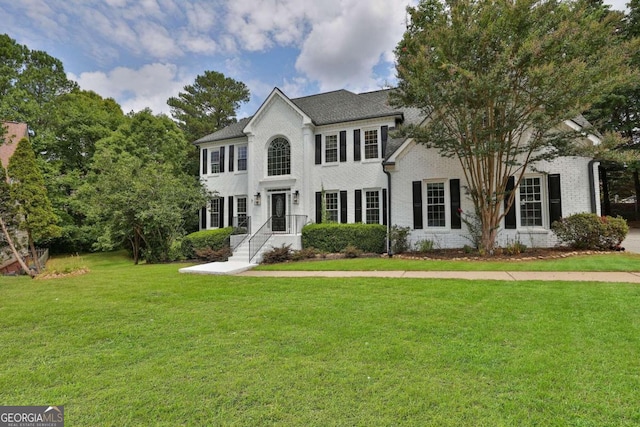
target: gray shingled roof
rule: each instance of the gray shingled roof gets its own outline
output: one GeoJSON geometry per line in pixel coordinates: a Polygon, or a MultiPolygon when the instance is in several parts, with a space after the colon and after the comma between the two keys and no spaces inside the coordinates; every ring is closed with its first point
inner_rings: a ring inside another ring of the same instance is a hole
{"type": "Polygon", "coordinates": [[[194,144],[201,144],[201,143],[217,141],[243,137],[245,136],[243,130],[252,118],[252,116],[241,119],[237,122],[223,128],[211,134],[205,136],[195,141],[194,144]]]}

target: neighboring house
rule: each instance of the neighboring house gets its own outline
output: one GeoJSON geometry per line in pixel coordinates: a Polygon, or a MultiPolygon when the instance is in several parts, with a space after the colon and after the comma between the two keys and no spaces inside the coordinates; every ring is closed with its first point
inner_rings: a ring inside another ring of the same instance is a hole
{"type": "MultiPolygon", "coordinates": [[[[401,124],[419,124],[423,119],[418,109],[396,109],[388,104],[389,90],[357,94],[344,90],[291,99],[276,87],[254,115],[195,141],[200,150],[200,177],[209,189],[218,194],[201,213],[201,229],[235,226],[246,227],[251,237],[258,233],[262,242],[270,238],[268,247],[290,242],[294,248],[300,248],[299,230],[304,223],[322,221],[322,195],[328,220],[344,223],[373,223],[411,227],[411,242],[429,239],[442,248],[461,247],[469,243],[468,233],[458,211],[473,212],[472,202],[465,196],[464,175],[457,159],[443,158],[438,152],[410,139],[392,139],[389,132],[401,124]]],[[[549,228],[553,220],[578,212],[599,212],[598,163],[587,157],[562,157],[550,162],[536,164],[516,190],[516,201],[503,222],[498,243],[518,240],[529,246],[551,246],[556,242],[549,228]]],[[[579,130],[586,123],[576,120],[562,124],[579,130]]],[[[597,138],[589,134],[588,143],[598,143],[597,138]]]]}
{"type": "MultiPolygon", "coordinates": [[[[29,138],[28,127],[26,123],[9,122],[1,122],[4,129],[4,133],[0,142],[0,161],[3,167],[6,171],[10,159],[13,155],[21,138],[29,138]]],[[[9,248],[0,243],[0,273],[10,273],[18,271],[21,269],[18,263],[14,258],[9,248]]],[[[26,248],[26,232],[16,231],[14,236],[15,240],[14,243],[19,247],[26,248]]],[[[4,241],[4,238],[0,232],[0,242],[4,241]]],[[[26,256],[26,249],[24,253],[26,256]]]]}

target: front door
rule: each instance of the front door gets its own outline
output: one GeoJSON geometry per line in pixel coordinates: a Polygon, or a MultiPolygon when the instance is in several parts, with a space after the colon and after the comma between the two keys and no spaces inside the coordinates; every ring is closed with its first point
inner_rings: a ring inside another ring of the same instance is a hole
{"type": "Polygon", "coordinates": [[[286,231],[286,193],[273,193],[271,196],[271,202],[272,230],[274,232],[282,232],[286,231]]]}

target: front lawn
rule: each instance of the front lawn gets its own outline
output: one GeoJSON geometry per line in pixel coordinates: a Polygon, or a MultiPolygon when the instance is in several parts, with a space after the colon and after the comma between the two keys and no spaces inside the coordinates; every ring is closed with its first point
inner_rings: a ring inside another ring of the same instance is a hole
{"type": "Polygon", "coordinates": [[[538,282],[519,282],[352,278],[348,279],[307,278],[297,279],[180,275],[176,265],[133,265],[116,254],[84,256],[89,274],[61,279],[0,278],[0,405],[63,405],[68,426],[280,425],[315,426],[341,425],[474,426],[635,426],[640,424],[640,286],[631,284],[538,282]]]}

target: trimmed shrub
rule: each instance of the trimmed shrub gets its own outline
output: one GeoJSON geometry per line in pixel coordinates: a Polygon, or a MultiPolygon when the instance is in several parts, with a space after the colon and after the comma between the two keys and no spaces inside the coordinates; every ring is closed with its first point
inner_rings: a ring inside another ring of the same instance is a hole
{"type": "Polygon", "coordinates": [[[607,216],[603,217],[590,213],[583,213],[579,214],[575,214],[557,221],[552,224],[552,229],[559,241],[575,249],[608,250],[616,248],[624,239],[628,232],[628,226],[624,218],[607,216]]]}
{"type": "Polygon", "coordinates": [[[291,260],[291,245],[283,245],[280,247],[274,247],[270,250],[263,253],[262,258],[262,263],[267,264],[272,264],[285,262],[291,260]]]}
{"type": "Polygon", "coordinates": [[[201,250],[208,248],[214,251],[218,251],[224,247],[229,245],[229,237],[232,233],[233,229],[232,227],[226,227],[226,228],[210,230],[204,230],[192,233],[184,237],[182,244],[182,251],[185,258],[192,259],[196,256],[196,250],[201,250]]]}
{"type": "Polygon", "coordinates": [[[362,251],[354,246],[352,245],[348,245],[348,246],[344,248],[341,252],[344,254],[345,258],[356,258],[362,255],[362,251]]]}
{"type": "Polygon", "coordinates": [[[209,262],[221,262],[226,261],[234,254],[229,246],[225,246],[217,250],[207,247],[200,249],[195,249],[195,254],[198,259],[203,260],[209,262]]]}
{"type": "Polygon", "coordinates": [[[349,245],[368,253],[385,253],[386,227],[378,224],[344,224],[329,223],[325,224],[309,224],[302,228],[302,245],[304,248],[313,247],[322,252],[334,253],[338,253],[342,251],[349,245]]]}
{"type": "Polygon", "coordinates": [[[306,248],[299,250],[293,251],[291,254],[291,260],[296,261],[315,258],[317,254],[318,253],[316,249],[312,247],[308,247],[310,248],[306,248]]]}

